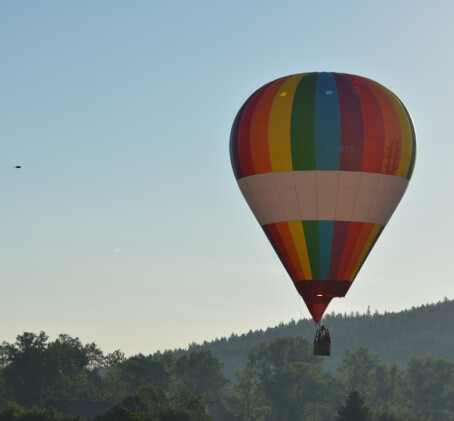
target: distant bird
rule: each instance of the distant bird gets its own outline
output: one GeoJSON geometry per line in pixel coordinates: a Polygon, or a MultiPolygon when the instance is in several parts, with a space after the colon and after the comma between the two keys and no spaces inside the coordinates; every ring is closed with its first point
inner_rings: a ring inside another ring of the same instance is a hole
{"type": "Polygon", "coordinates": [[[16,165],[15,168],[18,169],[22,168],[20,165],[16,165]]]}

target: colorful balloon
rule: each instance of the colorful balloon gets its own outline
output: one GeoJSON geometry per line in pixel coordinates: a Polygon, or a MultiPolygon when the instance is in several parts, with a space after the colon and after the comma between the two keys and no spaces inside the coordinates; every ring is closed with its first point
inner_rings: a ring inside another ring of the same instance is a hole
{"type": "Polygon", "coordinates": [[[266,84],[250,96],[238,113],[233,124],[230,141],[230,153],[233,170],[242,193],[306,304],[315,321],[319,322],[332,298],[345,296],[360,269],[405,192],[413,171],[416,153],[415,131],[409,114],[402,102],[388,89],[370,79],[348,74],[325,72],[289,75],[266,84]]]}

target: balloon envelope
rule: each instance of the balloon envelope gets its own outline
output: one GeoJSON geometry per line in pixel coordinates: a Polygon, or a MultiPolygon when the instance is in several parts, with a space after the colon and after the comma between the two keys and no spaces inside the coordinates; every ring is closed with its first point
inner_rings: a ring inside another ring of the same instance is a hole
{"type": "Polygon", "coordinates": [[[315,321],[319,322],[332,297],[344,297],[369,253],[405,192],[412,174],[416,153],[415,131],[410,116],[403,104],[391,91],[370,79],[348,74],[321,72],[291,75],[266,84],[251,95],[238,112],[232,127],[230,142],[230,153],[233,170],[242,193],[306,304],[315,321]]]}

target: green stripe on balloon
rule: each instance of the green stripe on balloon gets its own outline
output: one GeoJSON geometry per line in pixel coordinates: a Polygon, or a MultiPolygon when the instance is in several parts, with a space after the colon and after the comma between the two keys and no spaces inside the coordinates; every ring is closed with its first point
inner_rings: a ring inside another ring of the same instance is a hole
{"type": "Polygon", "coordinates": [[[320,266],[319,243],[319,238],[318,221],[303,221],[303,228],[307,246],[309,259],[312,273],[312,279],[320,279],[320,266]]]}
{"type": "Polygon", "coordinates": [[[312,170],[316,169],[315,154],[315,97],[317,77],[317,73],[309,73],[302,78],[296,89],[293,102],[291,117],[291,140],[292,164],[294,170],[312,170]]]}

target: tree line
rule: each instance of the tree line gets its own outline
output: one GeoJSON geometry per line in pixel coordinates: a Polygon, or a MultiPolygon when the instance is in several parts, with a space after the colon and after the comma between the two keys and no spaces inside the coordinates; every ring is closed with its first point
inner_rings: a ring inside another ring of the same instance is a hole
{"type": "MultiPolygon", "coordinates": [[[[454,301],[446,298],[438,303],[428,304],[397,312],[386,312],[382,314],[367,307],[364,313],[337,314],[333,313],[324,316],[324,322],[330,331],[333,342],[331,356],[326,362],[326,369],[336,374],[337,367],[342,360],[345,349],[356,349],[366,346],[384,361],[395,362],[405,365],[408,356],[413,354],[421,356],[431,355],[454,360],[454,324],[450,321],[454,320],[454,301]]],[[[232,334],[229,338],[223,337],[212,341],[199,344],[192,343],[189,347],[189,351],[210,351],[213,355],[224,363],[224,374],[233,381],[235,369],[246,364],[250,349],[262,343],[281,337],[294,336],[303,336],[310,340],[314,338],[314,324],[312,320],[302,319],[262,330],[250,331],[242,335],[232,334]]]]}
{"type": "MultiPolygon", "coordinates": [[[[335,373],[326,369],[326,359],[312,356],[312,343],[300,336],[276,338],[259,344],[250,349],[245,366],[235,369],[234,380],[229,380],[223,373],[223,364],[208,351],[177,352],[169,351],[147,355],[139,354],[127,358],[120,350],[105,355],[94,343],[83,345],[79,339],[63,334],[53,341],[43,332],[36,334],[27,332],[17,336],[15,343],[3,343],[0,347],[0,420],[23,420],[72,421],[85,419],[82,413],[62,415],[66,404],[80,403],[80,411],[88,403],[108,403],[108,407],[96,416],[97,421],[133,420],[180,421],[278,421],[297,420],[318,421],[345,420],[354,421],[441,421],[454,419],[454,361],[437,357],[412,355],[408,357],[405,365],[384,361],[366,347],[345,351],[335,373]]],[[[95,417],[87,414],[86,419],[95,417]]]]}

